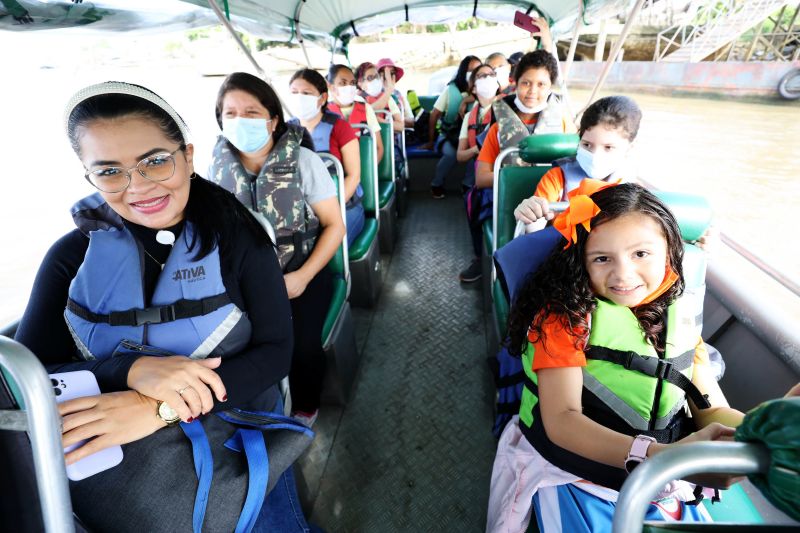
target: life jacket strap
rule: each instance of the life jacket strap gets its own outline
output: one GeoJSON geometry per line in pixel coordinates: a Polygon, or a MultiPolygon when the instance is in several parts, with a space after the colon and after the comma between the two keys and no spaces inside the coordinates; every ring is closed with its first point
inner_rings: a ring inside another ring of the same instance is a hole
{"type": "Polygon", "coordinates": [[[666,381],[682,389],[699,409],[705,409],[711,407],[706,395],[702,394],[692,381],[679,371],[690,367],[694,357],[694,351],[688,351],[675,358],[667,359],[641,355],[635,352],[617,350],[600,346],[589,346],[585,351],[585,358],[610,362],[655,378],[666,381]]]}
{"type": "Polygon", "coordinates": [[[217,295],[197,300],[181,299],[170,305],[148,307],[143,309],[130,309],[123,311],[114,311],[108,314],[98,314],[87,309],[69,297],[66,308],[78,317],[93,323],[106,323],[112,326],[142,326],[146,324],[154,324],[170,322],[183,319],[206,315],[232,302],[226,292],[217,295]]]}
{"type": "MultiPolygon", "coordinates": [[[[603,423],[612,430],[629,435],[645,435],[653,437],[660,443],[671,443],[681,439],[687,435],[686,426],[688,421],[685,415],[678,413],[669,423],[666,428],[658,430],[641,430],[632,428],[627,424],[621,421],[622,419],[615,417],[621,422],[608,425],[603,423]]],[[[524,386],[530,390],[530,391],[539,398],[538,387],[526,373],[524,380],[524,386]]],[[[584,393],[584,410],[589,412],[590,405],[586,405],[586,396],[584,393]]],[[[537,402],[537,410],[539,404],[537,402]]]]}
{"type": "Polygon", "coordinates": [[[313,244],[318,236],[320,231],[319,225],[315,228],[305,232],[295,232],[289,235],[280,236],[276,238],[276,245],[281,246],[292,245],[294,251],[292,257],[288,262],[284,268],[284,272],[292,272],[300,268],[310,254],[310,247],[307,251],[305,245],[309,241],[313,244]]]}

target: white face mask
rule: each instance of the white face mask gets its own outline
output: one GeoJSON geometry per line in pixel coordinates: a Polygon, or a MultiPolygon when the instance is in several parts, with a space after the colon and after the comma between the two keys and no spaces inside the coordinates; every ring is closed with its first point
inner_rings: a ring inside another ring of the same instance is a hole
{"type": "Polygon", "coordinates": [[[528,107],[523,104],[520,99],[518,95],[517,95],[514,102],[518,110],[523,113],[528,114],[539,113],[547,107],[547,98],[540,104],[534,107],[528,107]]]}
{"type": "Polygon", "coordinates": [[[477,79],[474,85],[476,92],[479,97],[485,98],[489,98],[493,97],[497,93],[498,87],[498,82],[497,78],[493,77],[485,77],[487,78],[477,79]]]}
{"type": "Polygon", "coordinates": [[[337,98],[339,102],[342,106],[347,107],[351,105],[354,101],[357,93],[357,88],[353,85],[349,85],[345,86],[338,86],[336,90],[337,98]]]}
{"type": "Polygon", "coordinates": [[[601,152],[592,153],[580,145],[577,150],[576,160],[581,167],[587,174],[591,178],[601,180],[605,179],[621,168],[625,154],[620,150],[615,150],[613,153],[601,152]]]}
{"type": "Polygon", "coordinates": [[[383,84],[380,79],[376,79],[367,83],[365,91],[368,95],[372,97],[376,97],[380,95],[383,90],[383,84]]]}
{"type": "Polygon", "coordinates": [[[501,88],[506,87],[509,83],[509,78],[511,70],[509,66],[504,66],[502,67],[498,67],[495,71],[498,82],[501,88]]]}
{"type": "Polygon", "coordinates": [[[287,102],[287,106],[294,116],[301,120],[307,120],[316,116],[320,108],[318,96],[309,95],[297,93],[288,94],[287,102]]]}

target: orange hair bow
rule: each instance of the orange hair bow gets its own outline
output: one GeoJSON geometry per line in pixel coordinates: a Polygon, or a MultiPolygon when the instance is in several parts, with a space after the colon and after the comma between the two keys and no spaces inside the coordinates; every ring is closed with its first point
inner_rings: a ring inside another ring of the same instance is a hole
{"type": "Polygon", "coordinates": [[[618,185],[620,181],[614,182],[607,182],[588,178],[583,180],[577,188],[568,193],[569,207],[554,219],[553,226],[568,241],[564,248],[566,249],[577,241],[577,226],[582,225],[587,232],[591,231],[590,220],[601,211],[590,197],[594,193],[606,188],[618,185]]]}

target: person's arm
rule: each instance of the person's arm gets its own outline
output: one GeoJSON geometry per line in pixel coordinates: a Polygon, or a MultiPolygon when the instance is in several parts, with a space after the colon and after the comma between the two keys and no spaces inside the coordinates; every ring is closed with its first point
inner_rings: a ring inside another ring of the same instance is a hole
{"type": "Polygon", "coordinates": [[[387,108],[389,99],[391,99],[391,95],[384,90],[378,98],[373,102],[369,105],[376,111],[381,111],[387,108]]]}
{"type": "Polygon", "coordinates": [[[468,111],[468,105],[476,101],[475,96],[470,94],[464,97],[459,105],[458,113],[460,117],[464,118],[468,111]]]}
{"type": "Polygon", "coordinates": [[[354,138],[339,148],[342,155],[342,162],[345,174],[344,181],[344,191],[345,201],[349,201],[354,194],[360,182],[360,174],[361,166],[359,142],[354,138]]]}
{"type": "Polygon", "coordinates": [[[346,231],[334,185],[324,164],[318,156],[312,152],[301,150],[299,165],[303,183],[304,197],[319,220],[321,231],[310,255],[299,269],[283,275],[289,299],[301,296],[309,282],[326,266],[341,244],[346,231]]]}
{"type": "MultiPolygon", "coordinates": [[[[471,148],[468,145],[468,139],[462,136],[459,141],[456,157],[458,162],[467,162],[475,158],[479,154],[480,150],[477,145],[471,148]]],[[[466,120],[464,123],[466,124],[466,120]]]]}
{"type": "Polygon", "coordinates": [[[400,108],[397,103],[393,97],[391,97],[388,103],[388,108],[392,116],[393,131],[396,133],[402,133],[404,130],[404,126],[402,114],[400,108]]]}
{"type": "Polygon", "coordinates": [[[549,204],[560,200],[564,184],[563,172],[559,167],[554,167],[547,171],[538,184],[533,196],[522,201],[514,211],[515,219],[528,224],[535,222],[543,217],[549,220],[553,219],[555,215],[550,209],[549,204]]]}
{"type": "Polygon", "coordinates": [[[381,161],[383,156],[384,150],[380,125],[377,119],[377,117],[374,111],[371,107],[367,106],[366,105],[365,112],[367,119],[367,123],[372,132],[375,143],[377,155],[377,161],[381,161]]]}
{"type": "Polygon", "coordinates": [[[535,39],[537,38],[541,40],[542,48],[546,51],[552,53],[554,52],[553,41],[548,22],[545,17],[539,17],[534,19],[533,18],[533,23],[539,28],[539,32],[531,33],[531,37],[535,39]]]}
{"type": "Polygon", "coordinates": [[[706,395],[712,407],[705,409],[698,409],[689,399],[689,405],[696,427],[700,429],[712,423],[717,422],[730,427],[739,427],[744,417],[744,413],[731,408],[712,373],[704,343],[700,338],[696,348],[695,364],[693,370],[692,383],[697,387],[701,394],[706,395]]]}

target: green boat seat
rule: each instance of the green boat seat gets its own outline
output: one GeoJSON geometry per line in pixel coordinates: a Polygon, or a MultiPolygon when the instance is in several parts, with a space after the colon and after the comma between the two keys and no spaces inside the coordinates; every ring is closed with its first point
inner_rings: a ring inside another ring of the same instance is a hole
{"type": "Polygon", "coordinates": [[[395,160],[394,136],[392,128],[391,115],[388,111],[378,111],[377,115],[382,115],[388,122],[381,122],[381,135],[384,147],[383,159],[378,163],[378,201],[380,222],[378,235],[381,253],[392,254],[398,236],[397,225],[397,189],[395,171],[395,160]]]}
{"type": "Polygon", "coordinates": [[[354,127],[361,131],[359,142],[361,167],[361,183],[364,193],[362,204],[365,210],[365,222],[363,230],[353,243],[349,251],[349,263],[351,279],[350,304],[357,307],[373,307],[377,301],[382,286],[379,237],[380,221],[378,192],[379,188],[377,168],[376,146],[373,134],[365,123],[354,127]]]}
{"type": "Polygon", "coordinates": [[[537,164],[550,164],[554,160],[575,155],[580,139],[577,134],[554,133],[529,136],[522,141],[519,146],[519,155],[522,160],[528,163],[537,164]]]}
{"type": "MultiPolygon", "coordinates": [[[[322,401],[343,406],[349,398],[360,359],[356,343],[352,315],[348,301],[349,283],[350,276],[348,262],[347,236],[345,235],[341,244],[326,267],[334,274],[332,297],[322,330],[321,340],[326,359],[326,371],[323,383],[322,401]]],[[[343,168],[331,154],[319,153],[322,158],[332,163],[332,178],[336,187],[341,211],[345,210],[343,168]]]]}
{"type": "Polygon", "coordinates": [[[424,110],[428,111],[432,111],[434,104],[438,97],[438,95],[421,95],[423,96],[418,95],[418,99],[420,104],[424,110]]]}
{"type": "Polygon", "coordinates": [[[382,209],[387,206],[395,193],[396,189],[394,182],[383,181],[379,181],[378,188],[379,207],[382,209]]]}

